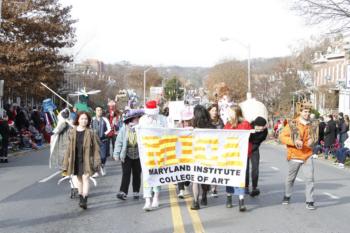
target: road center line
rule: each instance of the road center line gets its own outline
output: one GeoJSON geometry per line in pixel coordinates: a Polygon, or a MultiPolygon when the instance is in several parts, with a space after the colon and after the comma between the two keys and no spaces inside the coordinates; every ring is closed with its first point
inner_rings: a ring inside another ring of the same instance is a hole
{"type": "Polygon", "coordinates": [[[194,230],[195,233],[204,233],[205,231],[200,219],[198,212],[198,210],[191,210],[192,198],[187,198],[189,197],[185,198],[187,208],[191,218],[194,230]]]}
{"type": "Polygon", "coordinates": [[[173,226],[174,228],[174,233],[185,233],[185,231],[181,213],[180,207],[179,207],[177,198],[175,185],[168,185],[170,200],[171,209],[173,226]]]}
{"type": "Polygon", "coordinates": [[[272,166],[271,167],[272,169],[276,171],[279,171],[280,169],[276,167],[272,166]]]}
{"type": "Polygon", "coordinates": [[[57,171],[57,172],[48,177],[45,178],[39,181],[39,183],[43,183],[48,181],[54,177],[61,173],[61,171],[57,171]]]}
{"type": "Polygon", "coordinates": [[[337,199],[335,200],[340,199],[339,197],[327,192],[322,193],[328,196],[332,199],[337,199]]]}

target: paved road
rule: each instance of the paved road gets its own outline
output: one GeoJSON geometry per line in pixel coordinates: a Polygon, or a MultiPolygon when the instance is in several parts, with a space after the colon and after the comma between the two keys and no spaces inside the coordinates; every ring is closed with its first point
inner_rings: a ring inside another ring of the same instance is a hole
{"type": "Polygon", "coordinates": [[[315,160],[316,185],[315,196],[318,208],[315,212],[305,209],[304,185],[302,174],[298,178],[290,205],[286,206],[281,205],[283,194],[283,183],[286,176],[285,150],[282,146],[264,145],[261,151],[262,156],[260,186],[262,193],[258,198],[247,197],[246,202],[249,211],[242,213],[238,212],[237,199],[234,199],[234,208],[230,209],[225,208],[225,196],[223,187],[219,189],[220,198],[209,198],[208,206],[198,211],[188,210],[192,199],[188,197],[184,200],[177,200],[173,185],[164,187],[161,194],[161,206],[158,210],[146,213],[142,211],[143,200],[136,201],[131,198],[124,202],[116,199],[115,194],[119,188],[121,176],[121,169],[120,164],[114,161],[108,161],[107,176],[98,179],[98,187],[91,189],[88,210],[84,211],[79,208],[77,201],[69,199],[69,186],[66,182],[57,187],[58,175],[48,178],[57,171],[48,169],[48,150],[29,152],[25,155],[10,158],[10,164],[0,164],[0,232],[12,233],[19,232],[76,232],[101,232],[136,233],[205,232],[221,233],[238,232],[299,232],[328,232],[349,232],[350,225],[349,221],[350,189],[349,170],[341,170],[323,161],[315,160]]]}

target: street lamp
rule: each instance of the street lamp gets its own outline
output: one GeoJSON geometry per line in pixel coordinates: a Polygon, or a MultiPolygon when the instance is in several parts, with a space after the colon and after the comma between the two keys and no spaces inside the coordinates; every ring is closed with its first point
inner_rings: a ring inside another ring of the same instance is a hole
{"type": "Polygon", "coordinates": [[[251,48],[250,44],[246,44],[236,39],[224,37],[223,38],[222,36],[221,41],[224,42],[232,40],[235,41],[242,46],[247,49],[248,55],[248,75],[248,86],[247,99],[250,99],[252,97],[251,90],[251,69],[250,62],[251,52],[251,48]]]}
{"type": "Polygon", "coordinates": [[[144,71],[144,81],[143,79],[144,83],[144,92],[143,90],[144,94],[143,92],[144,96],[144,108],[146,105],[146,73],[151,69],[153,68],[151,67],[150,67],[145,70],[144,71]]]}

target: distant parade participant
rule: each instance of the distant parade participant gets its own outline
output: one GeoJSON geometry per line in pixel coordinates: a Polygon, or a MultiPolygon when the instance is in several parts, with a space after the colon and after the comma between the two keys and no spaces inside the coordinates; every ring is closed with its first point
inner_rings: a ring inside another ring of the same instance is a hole
{"type": "Polygon", "coordinates": [[[311,103],[304,102],[300,105],[299,116],[295,120],[289,121],[285,128],[282,131],[279,138],[281,142],[287,146],[288,174],[285,185],[285,192],[282,204],[286,205],[290,203],[290,200],[294,183],[300,168],[302,168],[305,177],[306,187],[305,193],[306,197],[306,208],[313,211],[315,208],[313,195],[314,193],[314,168],[312,154],[312,147],[317,143],[318,137],[318,125],[312,125],[310,119],[311,103]]]}
{"type": "Polygon", "coordinates": [[[96,133],[88,127],[90,126],[91,118],[87,112],[79,112],[76,119],[74,123],[75,127],[70,131],[68,145],[67,150],[64,157],[63,166],[63,170],[67,176],[73,175],[77,175],[77,184],[80,201],[79,206],[84,209],[88,208],[87,207],[87,202],[89,191],[89,177],[96,171],[100,168],[101,164],[100,152],[99,139],[96,133]]]}
{"type": "MultiPolygon", "coordinates": [[[[209,106],[207,110],[209,111],[210,116],[212,124],[217,128],[215,129],[222,129],[224,128],[224,124],[220,117],[219,108],[220,107],[216,104],[213,104],[209,106]]],[[[218,197],[217,190],[217,185],[212,185],[212,196],[216,198],[218,197]]]]}
{"type": "MultiPolygon", "coordinates": [[[[216,127],[211,123],[211,119],[209,113],[205,107],[201,105],[196,105],[194,109],[194,113],[193,126],[194,128],[213,129],[216,127]]],[[[192,187],[193,193],[193,201],[191,207],[192,210],[199,210],[200,208],[199,200],[200,190],[200,185],[202,189],[202,194],[201,205],[207,206],[207,194],[210,189],[210,185],[205,184],[193,183],[192,187]]]]}
{"type": "MultiPolygon", "coordinates": [[[[224,129],[238,130],[251,130],[252,128],[248,121],[244,120],[241,108],[237,105],[235,105],[230,107],[229,112],[228,110],[229,116],[228,121],[225,126],[224,129]]],[[[227,197],[226,206],[227,208],[231,208],[233,207],[232,202],[232,194],[240,196],[239,197],[239,211],[243,212],[246,211],[246,207],[244,201],[245,188],[240,187],[236,187],[226,186],[227,197]]],[[[252,144],[250,143],[248,144],[248,148],[247,163],[250,163],[249,162],[249,158],[251,155],[252,148],[252,144]]],[[[246,177],[249,170],[248,164],[247,165],[246,173],[246,177]]]]}
{"type": "MultiPolygon", "coordinates": [[[[158,108],[157,103],[155,100],[151,100],[147,102],[144,110],[146,114],[142,116],[139,121],[139,126],[142,127],[161,127],[166,128],[167,126],[167,118],[159,113],[159,106],[158,108]]],[[[156,186],[152,187],[148,184],[144,183],[143,193],[145,200],[145,204],[143,208],[145,211],[149,211],[153,209],[155,209],[159,207],[159,198],[160,186],[156,186]],[[153,199],[151,203],[152,196],[152,192],[153,194],[153,199]]]]}
{"type": "MultiPolygon", "coordinates": [[[[187,106],[181,113],[181,123],[180,127],[183,128],[193,128],[193,118],[194,116],[192,107],[187,106]]],[[[182,199],[183,199],[185,195],[189,194],[188,191],[189,193],[188,189],[190,184],[189,180],[184,182],[179,182],[178,185],[179,192],[178,197],[182,199]]]]}
{"type": "MultiPolygon", "coordinates": [[[[110,133],[111,129],[110,123],[106,117],[103,117],[103,109],[101,106],[97,106],[99,107],[96,107],[95,112],[96,116],[92,118],[91,124],[91,128],[96,132],[99,137],[100,143],[100,149],[101,163],[100,174],[103,176],[107,175],[106,174],[105,166],[107,158],[109,155],[109,143],[108,134],[110,133]]],[[[98,172],[97,172],[91,177],[95,177],[94,178],[99,176],[98,172]]]]}
{"type": "Polygon", "coordinates": [[[137,137],[135,127],[139,122],[139,118],[144,114],[144,110],[135,110],[133,109],[129,111],[124,119],[124,123],[120,130],[116,140],[113,156],[115,160],[120,160],[122,163],[122,179],[119,193],[117,194],[117,198],[122,200],[126,200],[128,193],[130,181],[131,173],[132,177],[133,195],[134,199],[139,199],[139,194],[141,183],[141,166],[137,141],[137,137]]]}

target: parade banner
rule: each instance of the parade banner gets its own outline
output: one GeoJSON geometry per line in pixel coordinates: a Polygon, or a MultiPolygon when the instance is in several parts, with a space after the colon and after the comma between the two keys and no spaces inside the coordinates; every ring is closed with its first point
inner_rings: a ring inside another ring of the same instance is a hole
{"type": "Polygon", "coordinates": [[[198,183],[229,186],[240,187],[245,187],[245,176],[250,130],[229,130],[207,129],[177,129],[155,128],[136,128],[139,151],[142,167],[144,185],[155,186],[188,181],[198,183]]]}

